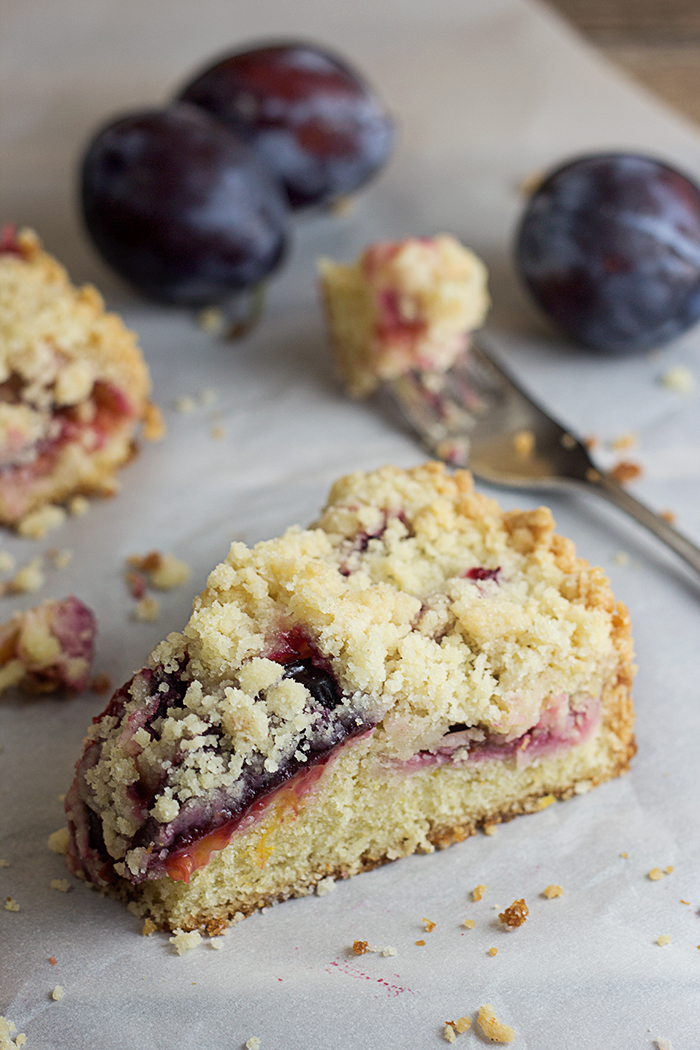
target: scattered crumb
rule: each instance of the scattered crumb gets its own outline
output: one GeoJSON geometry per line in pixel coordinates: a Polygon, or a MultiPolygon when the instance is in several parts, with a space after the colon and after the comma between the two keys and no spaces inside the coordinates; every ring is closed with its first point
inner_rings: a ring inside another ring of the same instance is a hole
{"type": "Polygon", "coordinates": [[[653,881],[657,881],[661,880],[664,876],[664,872],[662,872],[660,868],[656,867],[651,869],[648,873],[648,878],[653,881]]]}
{"type": "Polygon", "coordinates": [[[423,946],[426,944],[425,940],[420,939],[415,941],[415,945],[418,946],[423,946]]]}
{"type": "Polygon", "coordinates": [[[681,904],[689,906],[690,904],[690,902],[683,900],[685,899],[680,899],[680,901],[679,901],[681,904]]]}
{"type": "Polygon", "coordinates": [[[560,440],[561,446],[568,450],[573,449],[577,443],[576,439],[571,433],[566,432],[561,435],[560,440]]]}
{"type": "Polygon", "coordinates": [[[213,426],[211,432],[211,437],[215,440],[221,440],[225,438],[226,434],[226,430],[224,426],[220,424],[216,424],[218,425],[213,426]]]}
{"type": "Polygon", "coordinates": [[[73,551],[67,548],[63,549],[52,549],[47,553],[51,560],[54,568],[58,570],[61,570],[67,567],[71,562],[73,558],[73,551]]]}
{"type": "Polygon", "coordinates": [[[505,908],[503,912],[499,914],[499,921],[509,928],[513,929],[522,926],[527,920],[529,910],[524,899],[520,899],[514,901],[511,905],[505,908]]]}
{"type": "Polygon", "coordinates": [[[68,512],[73,516],[83,516],[89,509],[90,504],[88,499],[84,496],[80,495],[76,495],[68,502],[68,512]]]}
{"type": "Polygon", "coordinates": [[[147,917],[144,921],[142,929],[142,936],[150,937],[156,930],[157,928],[155,924],[151,919],[147,917]]]}
{"type": "Polygon", "coordinates": [[[225,940],[222,936],[210,939],[209,944],[210,948],[215,950],[219,950],[223,948],[225,940]]]}
{"type": "Polygon", "coordinates": [[[582,795],[586,794],[591,791],[594,785],[591,780],[586,779],[576,782],[574,786],[574,793],[577,795],[582,795]]]}
{"type": "Polygon", "coordinates": [[[498,828],[498,824],[485,824],[483,827],[483,832],[488,836],[492,836],[497,834],[498,828]]]}
{"type": "Polygon", "coordinates": [[[661,947],[667,945],[671,943],[671,939],[670,935],[665,934],[658,936],[658,943],[661,947]]]}
{"type": "Polygon", "coordinates": [[[424,917],[420,920],[424,925],[426,932],[432,932],[437,924],[424,917]]]}
{"type": "Polygon", "coordinates": [[[142,433],[145,440],[150,441],[157,441],[162,439],[166,432],[166,426],[160,408],[152,403],[149,403],[146,407],[142,424],[142,433]]]}
{"type": "Polygon", "coordinates": [[[0,549],[0,572],[4,573],[13,571],[16,564],[15,559],[11,553],[0,549]]]}
{"type": "Polygon", "coordinates": [[[384,957],[392,957],[397,955],[397,949],[391,946],[387,946],[381,950],[381,955],[384,957]]]}
{"type": "Polygon", "coordinates": [[[158,551],[152,551],[145,556],[131,555],[128,559],[128,564],[131,568],[127,573],[127,581],[134,597],[141,598],[145,590],[146,578],[149,584],[159,590],[169,590],[180,586],[187,582],[191,573],[190,565],[170,554],[163,554],[158,551]]]}
{"type": "Polygon", "coordinates": [[[450,1023],[445,1023],[443,1034],[443,1038],[450,1043],[454,1042],[456,1038],[456,1034],[454,1029],[450,1023]]]}
{"type": "Polygon", "coordinates": [[[62,986],[56,985],[53,990],[51,994],[52,1000],[57,1001],[61,1000],[64,996],[64,990],[62,986]]]}
{"type": "Polygon", "coordinates": [[[7,911],[14,912],[18,912],[20,909],[20,905],[12,897],[8,896],[6,899],[5,908],[7,911]]]}
{"type": "Polygon", "coordinates": [[[327,876],[319,881],[316,885],[315,890],[316,895],[320,897],[325,896],[332,892],[336,889],[336,880],[331,876],[327,876]]]}
{"type": "Polygon", "coordinates": [[[555,796],[551,794],[547,794],[538,800],[536,804],[536,809],[539,811],[543,810],[553,804],[557,801],[555,796]]]}
{"type": "Polygon", "coordinates": [[[620,855],[621,858],[628,859],[628,853],[626,852],[621,852],[620,855]]]}
{"type": "Polygon", "coordinates": [[[47,842],[48,848],[53,852],[59,854],[66,854],[69,842],[69,828],[64,826],[50,835],[47,842]]]}
{"type": "Polygon", "coordinates": [[[526,459],[530,458],[535,448],[536,440],[534,432],[527,429],[514,432],[512,439],[516,454],[519,458],[526,459]]]}
{"type": "Polygon", "coordinates": [[[550,899],[563,896],[563,889],[560,885],[554,884],[549,884],[543,892],[543,896],[548,899],[550,899]]]}
{"type": "Polygon", "coordinates": [[[261,1043],[260,1039],[254,1035],[246,1041],[245,1046],[246,1050],[259,1050],[261,1043]]]}
{"type": "Polygon", "coordinates": [[[674,525],[677,520],[677,516],[675,512],[669,509],[665,509],[659,512],[659,516],[669,524],[674,525]]]}
{"type": "Polygon", "coordinates": [[[0,1016],[0,1050],[14,1050],[14,1048],[23,1046],[27,1040],[26,1034],[19,1033],[13,1041],[12,1037],[17,1030],[16,1025],[12,1022],[7,1020],[4,1016],[0,1016]]]}
{"type": "Polygon", "coordinates": [[[673,865],[668,865],[665,869],[665,874],[669,875],[669,874],[673,873],[674,868],[673,865]]]}
{"type": "Polygon", "coordinates": [[[474,929],[476,924],[474,919],[466,918],[463,923],[463,926],[468,929],[474,929]]]}
{"type": "Polygon", "coordinates": [[[489,949],[489,953],[491,956],[495,956],[498,952],[498,948],[494,947],[493,947],[489,949]]]}
{"type": "Polygon", "coordinates": [[[359,955],[365,954],[368,950],[368,941],[355,940],[352,945],[352,950],[354,954],[359,955]]]}
{"type": "Polygon", "coordinates": [[[696,388],[696,382],[694,374],[687,366],[679,365],[670,368],[661,375],[659,382],[665,388],[684,395],[689,396],[694,395],[696,388]]]}
{"type": "Polygon", "coordinates": [[[480,1009],[477,1021],[485,1036],[493,1042],[504,1043],[509,1043],[514,1041],[515,1037],[515,1031],[510,1027],[504,1024],[497,1019],[493,1007],[489,1004],[484,1004],[480,1009]]]}
{"type": "Polygon", "coordinates": [[[4,590],[9,594],[30,593],[38,591],[45,584],[45,575],[43,569],[43,556],[37,556],[17,571],[14,577],[5,584],[4,590]]]}
{"type": "Polygon", "coordinates": [[[43,538],[47,533],[63,524],[67,516],[63,508],[52,504],[48,504],[28,514],[18,523],[17,530],[22,537],[39,540],[43,538]]]}
{"type": "Polygon", "coordinates": [[[614,438],[609,442],[609,446],[612,450],[619,451],[624,451],[634,447],[638,442],[638,435],[635,433],[630,431],[622,434],[614,438]]]}
{"type": "Polygon", "coordinates": [[[633,461],[626,460],[622,460],[613,467],[609,472],[610,476],[614,478],[621,486],[630,481],[638,479],[643,473],[641,466],[633,461]]]}
{"type": "Polygon", "coordinates": [[[174,950],[177,955],[182,955],[198,945],[202,939],[201,935],[198,931],[186,932],[182,930],[175,930],[174,935],[168,939],[173,946],[174,950]]]}
{"type": "Polygon", "coordinates": [[[142,622],[154,622],[160,617],[160,605],[158,601],[150,596],[146,596],[139,601],[135,607],[133,613],[133,618],[142,622]]]}
{"type": "MultiPolygon", "coordinates": [[[[454,1033],[461,1034],[465,1032],[470,1028],[472,1023],[470,1018],[466,1015],[455,1021],[446,1021],[445,1024],[446,1028],[450,1027],[454,1033]]],[[[449,1041],[454,1041],[448,1037],[445,1032],[445,1038],[449,1041]]]]}
{"type": "Polygon", "coordinates": [[[125,580],[130,593],[134,599],[139,600],[144,597],[146,590],[146,579],[143,573],[132,570],[128,570],[125,575],[125,580]]]}
{"type": "Polygon", "coordinates": [[[625,551],[618,551],[612,558],[612,562],[619,566],[624,567],[628,566],[630,562],[630,558],[629,554],[625,551]]]}
{"type": "Polygon", "coordinates": [[[48,960],[50,964],[52,967],[56,965],[57,961],[56,957],[52,955],[48,960]]]}
{"type": "Polygon", "coordinates": [[[10,862],[4,858],[0,858],[0,868],[9,868],[10,866],[10,862]]]}
{"type": "Polygon", "coordinates": [[[670,1039],[662,1037],[658,1037],[655,1041],[658,1050],[672,1050],[672,1045],[670,1039]]]}
{"type": "Polygon", "coordinates": [[[219,307],[208,307],[199,311],[197,315],[197,322],[200,328],[209,335],[218,335],[223,332],[225,324],[225,314],[219,307]]]}
{"type": "Polygon", "coordinates": [[[474,901],[478,901],[482,899],[484,894],[487,889],[487,885],[483,884],[478,884],[472,891],[472,896],[474,901]]]}
{"type": "Polygon", "coordinates": [[[174,403],[174,407],[177,412],[183,414],[190,414],[196,409],[196,402],[195,398],[189,395],[185,395],[176,399],[174,403]]]}
{"type": "Polygon", "coordinates": [[[98,695],[106,694],[111,688],[111,680],[108,674],[101,672],[94,676],[90,684],[91,690],[98,695]]]}
{"type": "Polygon", "coordinates": [[[53,879],[50,883],[50,888],[64,893],[68,893],[72,887],[67,879],[53,879]]]}
{"type": "Polygon", "coordinates": [[[598,439],[595,435],[588,435],[583,438],[582,442],[585,448],[590,451],[596,448],[599,444],[598,439]]]}

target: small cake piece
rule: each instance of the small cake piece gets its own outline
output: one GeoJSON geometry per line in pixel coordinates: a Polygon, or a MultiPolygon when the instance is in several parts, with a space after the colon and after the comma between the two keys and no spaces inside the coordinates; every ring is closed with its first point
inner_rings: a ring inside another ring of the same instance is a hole
{"type": "Polygon", "coordinates": [[[249,547],[235,542],[226,561],[213,571],[182,633],[172,633],[153,653],[147,666],[117,692],[89,732],[66,803],[71,833],[68,866],[100,888],[133,900],[131,907],[170,930],[221,929],[228,919],[284,898],[305,894],[327,877],[344,877],[393,859],[462,840],[484,825],[539,809],[541,798],[569,798],[582,780],[592,785],[625,771],[634,750],[631,701],[632,649],[627,611],[615,601],[604,573],[576,556],[571,542],[557,535],[548,509],[502,512],[495,502],[474,492],[470,474],[432,463],[407,471],[392,468],[350,475],[335,484],[317,526],[249,547]]]}
{"type": "Polygon", "coordinates": [[[49,692],[64,688],[71,691],[79,691],[86,688],[92,667],[96,622],[93,612],[76,597],[70,596],[60,600],[47,600],[37,607],[15,614],[10,621],[0,626],[0,693],[14,685],[31,692],[49,692]]]}
{"type": "Polygon", "coordinates": [[[44,251],[35,233],[25,229],[16,234],[6,231],[0,243],[0,524],[15,525],[31,512],[48,504],[62,503],[77,494],[115,492],[115,470],[132,456],[137,427],[143,421],[145,436],[159,436],[157,412],[149,402],[150,378],[135,337],[115,314],[105,312],[100,294],[91,286],[73,287],[64,268],[44,251]]]}
{"type": "Polygon", "coordinates": [[[341,373],[351,394],[361,397],[372,393],[382,381],[394,379],[413,369],[424,371],[448,369],[468,345],[470,333],[483,324],[489,305],[486,268],[478,257],[449,234],[434,237],[411,238],[398,242],[379,242],[367,248],[357,261],[351,264],[340,264],[324,258],[319,261],[319,272],[331,339],[341,373]]]}

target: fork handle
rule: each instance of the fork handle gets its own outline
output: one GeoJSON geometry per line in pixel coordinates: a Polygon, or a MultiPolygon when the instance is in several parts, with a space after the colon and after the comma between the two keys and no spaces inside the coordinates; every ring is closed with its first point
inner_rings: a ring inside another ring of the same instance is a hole
{"type": "Polygon", "coordinates": [[[595,471],[596,476],[589,476],[586,484],[595,490],[598,494],[624,511],[649,530],[659,539],[672,549],[692,567],[700,575],[700,549],[660,516],[632,496],[612,477],[607,473],[595,471]]]}

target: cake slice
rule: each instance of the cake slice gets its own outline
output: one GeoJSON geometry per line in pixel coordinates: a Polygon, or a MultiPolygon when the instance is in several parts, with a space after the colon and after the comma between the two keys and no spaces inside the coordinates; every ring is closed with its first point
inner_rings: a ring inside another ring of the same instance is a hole
{"type": "Polygon", "coordinates": [[[91,286],[73,287],[64,268],[44,250],[33,231],[7,229],[0,243],[0,524],[16,525],[29,513],[49,504],[62,503],[75,494],[113,493],[116,487],[115,470],[132,456],[137,428],[143,423],[145,437],[160,437],[161,425],[157,411],[149,402],[150,378],[135,337],[115,314],[105,312],[100,294],[91,286]]]}
{"type": "Polygon", "coordinates": [[[323,257],[319,262],[319,274],[331,341],[340,371],[351,395],[364,396],[373,392],[383,381],[392,380],[411,370],[446,370],[468,346],[471,332],[483,324],[490,302],[487,291],[487,270],[480,259],[451,235],[444,234],[433,237],[411,238],[396,242],[379,242],[368,247],[354,263],[342,264],[323,257]]]}
{"type": "Polygon", "coordinates": [[[118,691],[91,727],[66,804],[71,836],[68,866],[97,886],[132,900],[132,907],[163,928],[213,931],[261,906],[307,892],[325,877],[344,877],[412,853],[447,846],[486,826],[585,790],[624,771],[634,751],[631,698],[632,648],[627,610],[614,598],[604,573],[576,556],[572,542],[557,535],[548,509],[502,512],[495,502],[474,492],[470,474],[432,463],[405,472],[391,467],[338,480],[316,526],[249,547],[235,542],[226,560],[213,571],[184,631],[172,634],[153,652],[148,665],[118,691]]]}

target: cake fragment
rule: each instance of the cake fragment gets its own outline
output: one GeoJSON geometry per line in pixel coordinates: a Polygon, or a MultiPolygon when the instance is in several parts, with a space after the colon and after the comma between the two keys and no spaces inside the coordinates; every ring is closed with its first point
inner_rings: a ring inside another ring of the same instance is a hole
{"type": "Polygon", "coordinates": [[[144,436],[158,436],[157,411],[149,402],[150,378],[135,337],[115,314],[105,312],[102,298],[92,286],[73,287],[64,268],[44,250],[34,231],[26,229],[4,235],[0,251],[0,523],[15,526],[43,508],[53,507],[46,515],[29,518],[28,533],[35,536],[58,523],[59,505],[78,495],[97,493],[112,495],[116,490],[115,470],[131,458],[139,424],[145,422],[144,436]]]}
{"type": "Polygon", "coordinates": [[[97,622],[91,609],[73,595],[63,599],[50,599],[27,611],[15,613],[11,620],[0,626],[0,693],[15,685],[29,692],[50,692],[62,689],[77,692],[87,687],[92,664],[97,622]]]}
{"type": "Polygon", "coordinates": [[[477,1022],[485,1036],[493,1042],[502,1043],[510,1043],[514,1041],[515,1037],[515,1030],[509,1026],[504,1024],[496,1017],[494,1009],[491,1004],[484,1004],[479,1011],[477,1022]]]}
{"type": "Polygon", "coordinates": [[[340,264],[324,257],[318,267],[331,340],[340,371],[351,395],[362,397],[372,393],[382,381],[394,379],[413,369],[424,371],[448,369],[468,346],[470,333],[483,324],[489,305],[486,268],[478,257],[449,234],[432,237],[413,237],[397,242],[379,242],[368,247],[353,264],[340,264]]]}
{"type": "MultiPolygon", "coordinates": [[[[629,619],[601,570],[578,558],[570,541],[556,535],[549,510],[502,512],[496,503],[474,492],[470,475],[431,463],[407,472],[393,468],[351,475],[337,482],[316,525],[249,547],[235,542],[227,559],[212,572],[186,626],[156,647],[147,666],[117,691],[91,727],[65,804],[70,826],[69,868],[103,890],[128,899],[137,913],[170,930],[222,930],[228,922],[286,897],[304,895],[325,879],[345,877],[414,852],[446,847],[499,820],[540,809],[542,801],[573,797],[582,782],[592,786],[625,771],[634,752],[630,690],[633,672],[629,619]]],[[[487,887],[478,885],[472,895],[478,901],[487,887]]]]}

